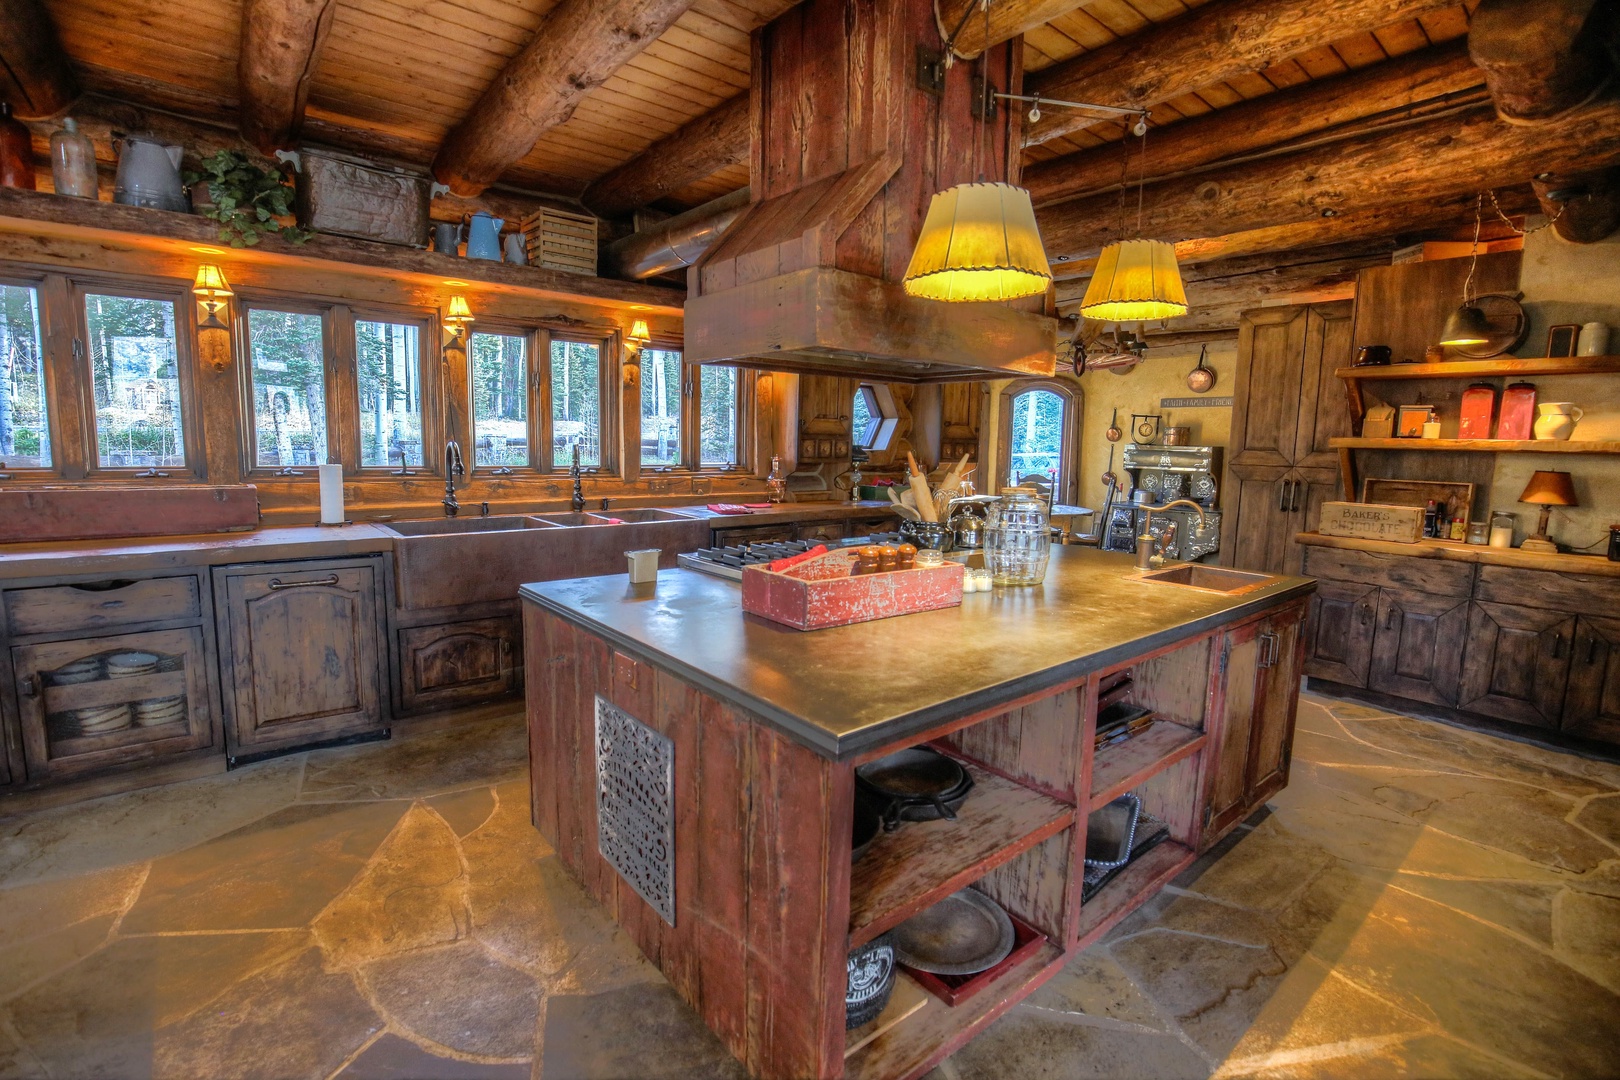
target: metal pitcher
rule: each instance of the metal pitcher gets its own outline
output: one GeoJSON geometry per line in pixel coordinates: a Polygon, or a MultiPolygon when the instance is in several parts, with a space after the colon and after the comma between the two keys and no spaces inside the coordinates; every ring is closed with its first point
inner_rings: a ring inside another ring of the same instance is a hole
{"type": "Polygon", "coordinates": [[[515,232],[506,235],[504,242],[505,263],[515,265],[527,265],[528,259],[525,236],[520,232],[515,232]]]}
{"type": "Polygon", "coordinates": [[[119,157],[116,175],[114,201],[123,204],[183,212],[190,211],[179,172],[184,148],[177,145],[167,145],[147,136],[125,135],[119,141],[119,157]]]}
{"type": "Polygon", "coordinates": [[[433,246],[435,251],[454,257],[458,257],[462,231],[462,226],[458,223],[436,223],[433,228],[433,246]]]}
{"type": "Polygon", "coordinates": [[[479,259],[499,262],[501,258],[500,231],[505,223],[503,219],[495,218],[486,212],[480,211],[471,216],[468,222],[466,242],[466,257],[470,259],[479,259]]]}

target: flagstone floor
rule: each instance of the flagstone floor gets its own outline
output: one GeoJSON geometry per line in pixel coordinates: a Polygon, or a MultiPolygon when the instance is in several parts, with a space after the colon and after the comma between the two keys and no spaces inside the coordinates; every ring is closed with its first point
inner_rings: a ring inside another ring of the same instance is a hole
{"type": "MultiPolygon", "coordinates": [[[[569,880],[527,820],[522,719],[514,715],[468,727],[270,761],[228,775],[0,820],[0,1078],[264,1077],[363,1080],[644,1080],[742,1075],[657,972],[569,880]]],[[[1614,1077],[1620,1064],[1620,767],[1306,695],[1289,789],[1165,892],[931,1075],[930,1080],[1109,1077],[1614,1077]]]]}

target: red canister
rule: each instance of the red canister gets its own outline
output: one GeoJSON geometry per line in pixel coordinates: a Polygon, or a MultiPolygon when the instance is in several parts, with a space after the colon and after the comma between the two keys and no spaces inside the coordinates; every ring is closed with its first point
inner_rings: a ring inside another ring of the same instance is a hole
{"type": "Polygon", "coordinates": [[[31,135],[28,128],[13,116],[8,103],[0,102],[0,186],[36,190],[36,184],[31,135]]]}
{"type": "Polygon", "coordinates": [[[1533,430],[1536,396],[1536,385],[1526,382],[1512,383],[1504,390],[1498,423],[1496,438],[1503,440],[1530,440],[1533,436],[1533,430]]]}
{"type": "Polygon", "coordinates": [[[1459,435],[1460,439],[1490,439],[1496,397],[1494,387],[1488,384],[1473,384],[1461,396],[1459,435]]]}

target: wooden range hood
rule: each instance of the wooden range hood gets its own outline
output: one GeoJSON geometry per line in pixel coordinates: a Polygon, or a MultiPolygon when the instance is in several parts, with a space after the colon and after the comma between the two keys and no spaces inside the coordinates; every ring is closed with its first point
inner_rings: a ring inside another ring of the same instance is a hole
{"type": "MultiPolygon", "coordinates": [[[[751,205],[688,272],[684,354],[693,361],[919,382],[1053,374],[1057,326],[1043,297],[1020,303],[941,303],[907,296],[900,284],[933,193],[963,181],[1017,181],[1023,115],[998,103],[988,123],[974,116],[980,61],[956,63],[933,90],[919,85],[923,60],[943,48],[931,0],[807,0],[753,35],[751,205]]],[[[992,89],[1019,93],[1022,75],[1021,40],[987,51],[992,89]]]]}

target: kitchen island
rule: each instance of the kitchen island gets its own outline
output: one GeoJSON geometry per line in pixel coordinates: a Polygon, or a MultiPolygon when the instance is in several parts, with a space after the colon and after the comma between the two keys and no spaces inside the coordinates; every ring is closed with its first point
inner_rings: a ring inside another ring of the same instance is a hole
{"type": "Polygon", "coordinates": [[[630,585],[622,575],[531,584],[522,588],[534,822],[594,898],[601,902],[754,1076],[771,1077],[917,1077],[984,1027],[1183,869],[1201,851],[1286,783],[1303,639],[1299,631],[1313,583],[1302,578],[1210,574],[1201,587],[1147,579],[1122,555],[1059,547],[1042,586],[967,595],[960,607],[803,634],[743,613],[736,584],[685,570],[663,571],[656,584],[630,585]],[[936,1000],[846,1055],[844,1004],[847,954],[966,885],[973,885],[1045,937],[980,992],[951,1008],[936,1000]],[[851,867],[855,767],[888,752],[926,742],[962,760],[976,784],[954,821],[917,822],[880,836],[851,867]],[[1170,833],[1090,898],[1080,899],[1087,814],[1130,790],[1170,833]],[[1151,709],[1156,722],[1128,740],[1093,749],[1101,692],[1151,709]],[[634,826],[615,830],[598,830],[602,815],[634,826]]]}

